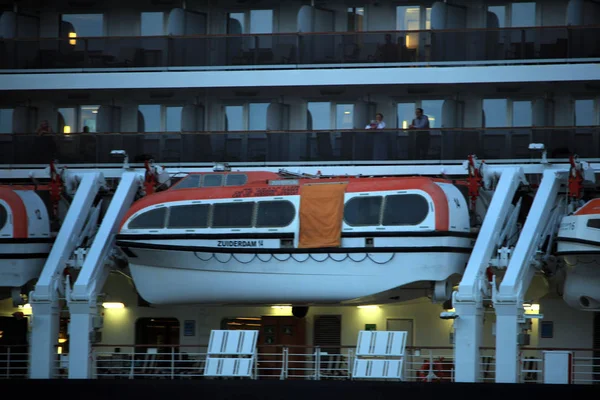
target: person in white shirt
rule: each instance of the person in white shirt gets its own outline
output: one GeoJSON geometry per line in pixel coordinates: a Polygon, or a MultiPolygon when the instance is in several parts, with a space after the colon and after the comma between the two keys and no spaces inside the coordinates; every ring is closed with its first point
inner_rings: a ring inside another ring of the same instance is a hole
{"type": "Polygon", "coordinates": [[[365,129],[383,129],[387,126],[383,120],[383,114],[379,113],[376,114],[376,119],[373,121],[368,125],[367,125],[365,129]]]}

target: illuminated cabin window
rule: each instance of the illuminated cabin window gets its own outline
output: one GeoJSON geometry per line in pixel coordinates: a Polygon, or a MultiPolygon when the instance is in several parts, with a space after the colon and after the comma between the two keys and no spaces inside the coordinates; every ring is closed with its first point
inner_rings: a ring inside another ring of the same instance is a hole
{"type": "Polygon", "coordinates": [[[7,221],[7,212],[4,206],[0,204],[0,230],[3,228],[7,221]]]}
{"type": "Polygon", "coordinates": [[[423,196],[414,194],[407,194],[403,195],[394,195],[386,196],[383,217],[382,225],[387,226],[410,225],[418,225],[426,218],[429,212],[429,206],[428,202],[423,196]]]}
{"type": "Polygon", "coordinates": [[[213,205],[212,228],[248,228],[252,227],[252,223],[254,206],[255,202],[238,202],[234,203],[218,203],[213,205]]]}
{"type": "Polygon", "coordinates": [[[201,175],[189,175],[183,179],[173,188],[177,189],[196,188],[200,186],[201,175]]]}
{"type": "Polygon", "coordinates": [[[351,226],[371,226],[380,225],[380,221],[381,209],[383,197],[381,196],[367,196],[365,197],[354,197],[347,202],[344,209],[344,219],[346,223],[351,226]]]}
{"type": "Polygon", "coordinates": [[[217,187],[222,186],[223,180],[223,175],[221,174],[209,174],[203,176],[202,187],[217,187]]]}
{"type": "Polygon", "coordinates": [[[256,225],[257,228],[267,228],[286,227],[292,222],[296,214],[295,206],[291,202],[282,200],[284,201],[263,201],[258,203],[256,225]]]}
{"type": "Polygon", "coordinates": [[[207,228],[208,226],[210,206],[209,204],[196,204],[194,205],[186,205],[170,207],[168,224],[168,228],[176,229],[193,228],[207,228]]]}
{"type": "MultiPolygon", "coordinates": [[[[600,219],[591,219],[587,221],[587,227],[593,228],[596,229],[600,229],[600,219]]],[[[0,217],[0,227],[2,227],[1,218],[1,214],[0,217]]]]}
{"type": "Polygon", "coordinates": [[[244,185],[247,181],[247,175],[245,174],[229,174],[227,175],[226,176],[226,181],[225,186],[239,186],[244,185]]]}
{"type": "Polygon", "coordinates": [[[165,224],[166,211],[166,207],[162,207],[148,211],[138,216],[131,221],[128,226],[129,229],[159,229],[164,228],[165,224]]]}

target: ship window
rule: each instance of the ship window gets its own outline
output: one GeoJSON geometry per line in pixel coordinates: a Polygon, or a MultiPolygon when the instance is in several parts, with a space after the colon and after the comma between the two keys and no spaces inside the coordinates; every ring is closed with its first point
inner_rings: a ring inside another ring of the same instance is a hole
{"type": "Polygon", "coordinates": [[[170,208],[168,227],[173,229],[194,228],[204,228],[208,227],[208,223],[210,204],[196,204],[192,205],[174,206],[170,208]]]}
{"type": "Polygon", "coordinates": [[[175,187],[176,189],[195,188],[199,187],[200,185],[200,181],[201,175],[188,175],[188,176],[182,179],[175,187]]]}
{"type": "Polygon", "coordinates": [[[225,186],[239,186],[244,185],[247,181],[247,175],[245,174],[228,174],[230,175],[226,175],[226,181],[225,186]]]}
{"type": "Polygon", "coordinates": [[[204,177],[202,185],[204,187],[215,187],[222,186],[223,175],[221,174],[210,174],[208,175],[204,175],[204,177]]]}
{"type": "Polygon", "coordinates": [[[8,217],[6,209],[3,205],[0,205],[0,229],[2,229],[6,223],[7,221],[7,217],[8,217]]]}
{"type": "Polygon", "coordinates": [[[138,216],[131,221],[128,226],[129,229],[157,229],[164,228],[165,222],[166,210],[165,206],[160,208],[154,209],[144,213],[138,216]]]}
{"type": "Polygon", "coordinates": [[[220,203],[214,204],[213,210],[212,225],[213,228],[217,228],[252,227],[252,222],[254,202],[238,202],[234,203],[220,203]]]}
{"type": "Polygon", "coordinates": [[[354,197],[347,202],[344,209],[344,219],[347,224],[353,226],[380,225],[380,215],[383,196],[369,196],[367,197],[354,197]]]}
{"type": "MultiPolygon", "coordinates": [[[[587,223],[587,227],[593,228],[596,229],[600,229],[600,219],[589,219],[587,223]]],[[[0,227],[2,226],[1,219],[1,215],[0,218],[0,227]]]]}
{"type": "Polygon", "coordinates": [[[287,227],[293,220],[296,213],[294,205],[288,201],[263,201],[258,203],[256,227],[258,228],[275,227],[287,227]]]}
{"type": "Polygon", "coordinates": [[[394,195],[386,196],[383,218],[383,225],[417,225],[423,221],[427,216],[429,212],[429,206],[427,201],[423,196],[414,194],[407,194],[405,195],[394,195]]]}

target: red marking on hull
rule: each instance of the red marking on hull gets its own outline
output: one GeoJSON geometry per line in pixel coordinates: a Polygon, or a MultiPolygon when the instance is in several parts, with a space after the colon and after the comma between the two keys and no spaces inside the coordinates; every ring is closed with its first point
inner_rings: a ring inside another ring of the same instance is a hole
{"type": "Polygon", "coordinates": [[[12,214],[13,228],[13,238],[28,238],[28,226],[27,211],[24,203],[19,195],[16,194],[14,190],[6,188],[0,187],[0,199],[4,200],[8,205],[12,214]]]}

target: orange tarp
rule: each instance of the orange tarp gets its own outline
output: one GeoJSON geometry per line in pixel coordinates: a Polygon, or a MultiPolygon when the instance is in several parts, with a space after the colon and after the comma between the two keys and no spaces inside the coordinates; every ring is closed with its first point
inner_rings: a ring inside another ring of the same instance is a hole
{"type": "Polygon", "coordinates": [[[341,234],[344,206],[344,194],[348,183],[332,183],[330,184],[309,184],[302,186],[301,192],[300,211],[300,221],[299,248],[312,248],[339,247],[341,244],[341,234]]]}

